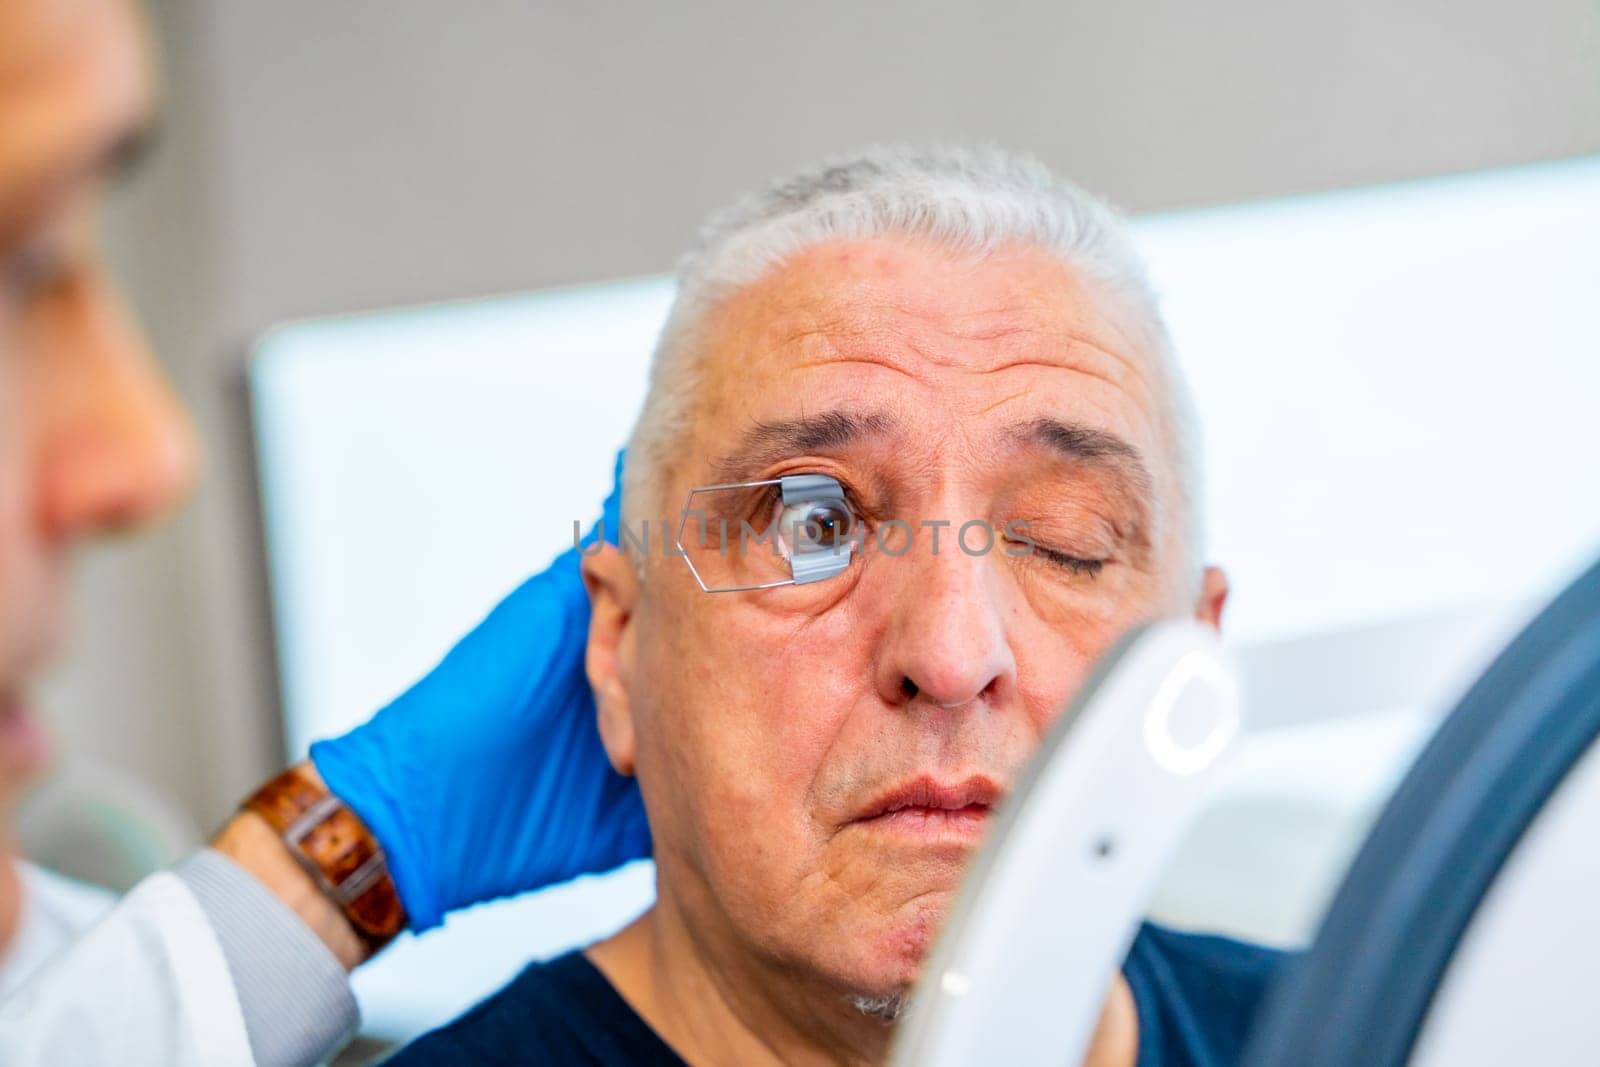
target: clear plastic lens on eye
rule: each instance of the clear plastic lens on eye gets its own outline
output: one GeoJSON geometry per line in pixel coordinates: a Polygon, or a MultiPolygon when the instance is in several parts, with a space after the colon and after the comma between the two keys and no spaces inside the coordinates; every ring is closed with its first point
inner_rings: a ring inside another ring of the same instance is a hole
{"type": "Polygon", "coordinates": [[[679,529],[676,545],[698,584],[707,592],[744,591],[820,581],[843,572],[853,557],[854,518],[840,483],[830,476],[806,474],[754,482],[706,486],[690,490],[679,529]],[[777,498],[764,523],[751,524],[737,517],[748,514],[750,491],[777,485],[777,498]]]}

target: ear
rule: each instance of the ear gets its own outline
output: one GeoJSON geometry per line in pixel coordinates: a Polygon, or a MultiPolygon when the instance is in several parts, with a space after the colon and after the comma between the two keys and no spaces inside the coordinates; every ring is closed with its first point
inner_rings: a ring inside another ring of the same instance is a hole
{"type": "Polygon", "coordinates": [[[1225,573],[1220,567],[1208,566],[1203,572],[1201,588],[1195,607],[1195,616],[1197,620],[1220,631],[1222,612],[1229,593],[1229,584],[1225,573]]]}
{"type": "Polygon", "coordinates": [[[635,767],[636,741],[630,695],[635,666],[633,632],[631,624],[639,593],[639,581],[631,561],[613,545],[605,544],[598,551],[583,558],[580,569],[591,601],[591,618],[585,660],[586,672],[595,697],[600,735],[613,767],[621,774],[632,775],[635,767]]]}

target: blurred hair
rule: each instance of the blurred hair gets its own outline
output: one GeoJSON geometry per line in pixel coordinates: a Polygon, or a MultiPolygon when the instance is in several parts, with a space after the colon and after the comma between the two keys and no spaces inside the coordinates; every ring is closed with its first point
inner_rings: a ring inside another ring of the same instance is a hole
{"type": "Polygon", "coordinates": [[[954,254],[984,255],[1007,243],[1022,242],[1044,249],[1083,275],[1126,311],[1152,364],[1167,431],[1168,456],[1178,481],[1186,571],[1196,584],[1203,561],[1200,459],[1197,422],[1188,387],[1177,366],[1153,290],[1120,216],[1099,199],[1056,177],[1036,160],[991,147],[916,149],[878,146],[854,156],[828,160],[775,183],[710,216],[677,268],[677,295],[654,352],[647,396],[629,442],[623,481],[623,510],[630,524],[676,505],[658,498],[657,487],[669,485],[674,456],[698,412],[707,321],[720,304],[802,250],[827,241],[895,235],[926,239],[954,254]]]}

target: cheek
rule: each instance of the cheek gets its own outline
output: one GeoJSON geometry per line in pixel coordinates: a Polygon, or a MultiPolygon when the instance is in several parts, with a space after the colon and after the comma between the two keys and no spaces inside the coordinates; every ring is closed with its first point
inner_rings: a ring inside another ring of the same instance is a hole
{"type": "Polygon", "coordinates": [[[1133,620],[1156,613],[1162,601],[1160,581],[1127,565],[1109,567],[1097,577],[1062,575],[1053,564],[1035,555],[1006,561],[1020,599],[1018,643],[1064,651],[1069,655],[1093,658],[1124,632],[1133,620]]]}
{"type": "Polygon", "coordinates": [[[1143,589],[1119,602],[1080,595],[1077,606],[1045,617],[1036,610],[1023,582],[1021,595],[1008,607],[1007,630],[1016,670],[1015,675],[1018,703],[1030,734],[1025,753],[1030,757],[1046,733],[1077,696],[1100,658],[1133,627],[1161,613],[1143,589]]]}
{"type": "Polygon", "coordinates": [[[26,467],[24,445],[14,413],[10,385],[0,372],[0,684],[7,682],[14,658],[20,655],[21,631],[32,595],[28,591],[32,585],[29,544],[32,538],[29,514],[30,479],[26,467]]]}
{"type": "Polygon", "coordinates": [[[700,740],[725,773],[721,786],[722,796],[752,818],[783,820],[795,834],[814,830],[811,810],[818,781],[823,779],[836,741],[870,674],[864,662],[855,662],[871,643],[851,621],[847,610],[834,610],[810,618],[749,611],[719,630],[712,659],[717,677],[700,680],[719,694],[718,704],[702,722],[708,731],[700,740]]]}
{"type": "Polygon", "coordinates": [[[871,644],[843,607],[814,616],[783,613],[781,601],[767,597],[767,605],[729,598],[681,606],[657,632],[641,671],[642,684],[650,687],[648,708],[640,717],[640,776],[653,817],[674,822],[661,830],[697,859],[714,881],[770,880],[775,886],[815,868],[824,839],[823,825],[815,816],[816,790],[834,756],[835,742],[871,673],[862,657],[871,644]]]}

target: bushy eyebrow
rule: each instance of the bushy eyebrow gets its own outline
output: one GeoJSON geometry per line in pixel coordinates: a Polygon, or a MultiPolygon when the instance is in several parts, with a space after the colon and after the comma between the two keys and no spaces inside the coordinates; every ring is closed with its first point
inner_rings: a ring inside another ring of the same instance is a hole
{"type": "Polygon", "coordinates": [[[1141,454],[1136,447],[1115,434],[1079,423],[1048,417],[1040,417],[1014,427],[1010,434],[1017,443],[1042,446],[1064,458],[1085,463],[1118,477],[1141,503],[1148,504],[1153,494],[1153,480],[1141,454]]]}
{"type": "Polygon", "coordinates": [[[1042,445],[1066,458],[1088,461],[1105,466],[1120,466],[1136,474],[1147,487],[1150,481],[1149,473],[1137,448],[1114,434],[1078,423],[1047,417],[1041,417],[1012,428],[1012,437],[1020,443],[1042,445]]]}
{"type": "Polygon", "coordinates": [[[868,439],[890,436],[897,432],[898,424],[891,416],[881,412],[859,413],[838,409],[792,419],[757,422],[744,433],[735,449],[713,461],[712,468],[718,483],[734,483],[751,480],[761,471],[779,460],[796,455],[838,450],[868,439]]]}

